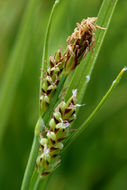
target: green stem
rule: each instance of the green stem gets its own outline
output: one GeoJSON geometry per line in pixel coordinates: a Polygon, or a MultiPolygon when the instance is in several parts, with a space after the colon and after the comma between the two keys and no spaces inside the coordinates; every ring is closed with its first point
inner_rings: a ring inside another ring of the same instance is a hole
{"type": "MultiPolygon", "coordinates": [[[[48,50],[49,38],[51,27],[53,17],[55,10],[56,7],[59,2],[59,0],[56,0],[54,3],[54,4],[51,11],[47,27],[46,32],[44,43],[43,53],[42,60],[42,67],[41,65],[42,69],[42,70],[46,70],[47,62],[46,62],[48,58],[48,50]]],[[[42,82],[40,79],[40,94],[41,92],[42,82]]],[[[42,116],[43,112],[43,110],[39,110],[40,112],[40,116],[42,116]]],[[[41,72],[41,79],[43,76],[43,72],[41,72]]]]}
{"type": "Polygon", "coordinates": [[[35,168],[33,173],[29,187],[29,190],[33,190],[35,185],[38,178],[39,173],[38,172],[36,168],[35,168]]]}
{"type": "Polygon", "coordinates": [[[45,71],[46,67],[45,61],[47,60],[48,54],[48,50],[49,38],[51,26],[54,13],[56,7],[59,2],[59,0],[56,0],[52,8],[49,19],[47,27],[45,39],[44,44],[43,54],[42,59],[42,67],[45,71]]]}
{"type": "Polygon", "coordinates": [[[36,181],[36,183],[33,189],[34,190],[44,190],[47,184],[50,177],[50,175],[48,176],[44,179],[42,179],[39,175],[36,181]]]}
{"type": "MultiPolygon", "coordinates": [[[[38,189],[38,186],[40,182],[40,175],[38,175],[37,179],[36,177],[36,182],[33,189],[34,190],[38,189]]],[[[42,179],[41,178],[41,180],[42,180],[42,179]]]]}
{"type": "Polygon", "coordinates": [[[51,176],[51,175],[48,176],[44,179],[41,178],[39,173],[38,173],[37,169],[35,169],[32,177],[30,185],[29,190],[40,190],[38,189],[43,190],[44,189],[48,181],[51,176]]]}
{"type": "Polygon", "coordinates": [[[113,82],[111,86],[105,95],[100,102],[93,111],[90,115],[85,121],[72,136],[70,140],[68,141],[66,142],[68,142],[66,147],[68,147],[68,145],[69,145],[82,134],[88,125],[97,113],[108,98],[113,90],[117,85],[119,82],[125,71],[127,71],[127,67],[124,67],[121,71],[117,77],[113,82]]]}
{"type": "Polygon", "coordinates": [[[40,119],[39,119],[36,125],[35,129],[35,133],[32,146],[28,162],[26,168],[24,176],[22,183],[21,190],[28,190],[29,188],[30,181],[35,167],[36,160],[38,153],[39,147],[40,131],[40,126],[43,126],[43,121],[40,119]]]}

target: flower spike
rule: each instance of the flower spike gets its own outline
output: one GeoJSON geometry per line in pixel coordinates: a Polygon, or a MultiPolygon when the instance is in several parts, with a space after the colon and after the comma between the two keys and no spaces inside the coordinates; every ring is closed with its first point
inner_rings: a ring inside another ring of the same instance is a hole
{"type": "Polygon", "coordinates": [[[37,168],[42,178],[43,177],[44,177],[51,173],[57,166],[60,162],[60,153],[64,146],[64,142],[63,141],[68,135],[70,130],[70,126],[73,121],[75,120],[76,116],[76,108],[78,105],[77,103],[76,105],[77,95],[77,89],[72,91],[72,95],[68,101],[66,102],[62,100],[61,102],[56,108],[53,113],[48,126],[44,133],[41,133],[40,140],[40,147],[38,157],[36,163],[37,168]]]}

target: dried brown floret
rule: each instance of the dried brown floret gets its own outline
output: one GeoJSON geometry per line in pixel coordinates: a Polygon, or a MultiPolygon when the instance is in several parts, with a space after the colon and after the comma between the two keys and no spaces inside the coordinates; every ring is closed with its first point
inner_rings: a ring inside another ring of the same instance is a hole
{"type": "Polygon", "coordinates": [[[87,54],[92,48],[93,50],[94,44],[95,46],[96,38],[95,33],[97,28],[102,29],[106,29],[97,25],[95,22],[97,18],[95,17],[91,18],[83,19],[81,23],[82,24],[77,23],[77,27],[75,28],[73,33],[72,34],[72,35],[67,38],[67,48],[65,54],[66,59],[65,60],[65,72],[67,73],[74,69],[87,54]]]}

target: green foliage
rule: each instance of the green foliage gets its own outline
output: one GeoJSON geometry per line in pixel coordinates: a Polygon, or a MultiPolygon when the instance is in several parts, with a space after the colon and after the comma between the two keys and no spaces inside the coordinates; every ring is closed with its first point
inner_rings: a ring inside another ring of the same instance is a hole
{"type": "MultiPolygon", "coordinates": [[[[60,168],[54,174],[48,184],[48,189],[68,190],[83,189],[89,190],[96,189],[111,189],[120,190],[126,188],[127,184],[126,179],[127,174],[126,169],[126,161],[127,157],[126,150],[127,143],[126,136],[127,131],[126,126],[127,103],[126,98],[126,83],[124,78],[118,88],[116,89],[111,98],[104,107],[103,111],[99,113],[96,119],[91,124],[92,129],[88,129],[86,134],[81,136],[81,138],[71,146],[71,150],[68,151],[64,158],[60,168]]],[[[8,100],[9,104],[12,104],[9,119],[6,126],[5,133],[1,133],[3,138],[1,149],[1,158],[0,185],[1,189],[19,189],[31,146],[33,135],[34,126],[38,118],[38,113],[39,107],[38,103],[39,85],[39,79],[41,63],[42,43],[49,14],[52,4],[44,0],[39,3],[36,11],[33,15],[32,26],[27,39],[28,45],[25,58],[24,70],[16,90],[16,97],[12,91],[14,91],[19,78],[15,72],[11,75],[17,80],[13,84],[15,87],[11,89],[11,84],[12,80],[7,83],[11,83],[7,89],[8,98],[11,91],[14,101],[8,100]]],[[[88,86],[87,93],[82,96],[82,102],[86,103],[86,106],[82,107],[79,113],[80,117],[75,123],[76,129],[85,120],[93,108],[105,93],[105,91],[116,75],[126,62],[126,47],[127,39],[126,34],[127,30],[125,26],[126,18],[127,2],[124,0],[119,2],[112,21],[103,47],[99,55],[96,66],[88,86]]],[[[64,46],[66,37],[71,34],[75,26],[75,23],[80,21],[88,16],[96,16],[102,1],[98,0],[86,1],[80,0],[77,5],[77,0],[67,1],[69,0],[61,1],[59,5],[59,9],[56,10],[52,28],[49,46],[49,54],[54,53],[58,48],[60,44],[64,46]]],[[[0,60],[1,74],[0,79],[9,66],[6,63],[14,42],[23,12],[26,5],[26,1],[7,0],[6,3],[1,1],[0,25],[2,25],[1,39],[0,44],[0,49],[2,53],[0,60]],[[12,17],[9,16],[11,11],[12,17]]],[[[106,2],[110,9],[115,5],[115,1],[111,1],[111,6],[108,5],[109,1],[106,2]]],[[[3,114],[5,108],[8,112],[9,107],[2,106],[3,114]]],[[[22,54],[19,54],[21,63],[22,65],[22,54]]],[[[79,82],[79,86],[86,85],[82,82],[79,82]]],[[[78,80],[85,81],[85,74],[84,77],[78,80]]],[[[8,115],[4,114],[6,121],[8,115]]],[[[103,23],[97,23],[104,27],[103,23]]],[[[83,61],[82,66],[86,67],[83,61]]],[[[103,11],[104,15],[108,13],[103,11]]],[[[105,21],[102,16],[102,21],[107,22],[105,21]]],[[[95,48],[94,53],[97,53],[95,48]]],[[[75,82],[78,82],[76,77],[75,82]]]]}

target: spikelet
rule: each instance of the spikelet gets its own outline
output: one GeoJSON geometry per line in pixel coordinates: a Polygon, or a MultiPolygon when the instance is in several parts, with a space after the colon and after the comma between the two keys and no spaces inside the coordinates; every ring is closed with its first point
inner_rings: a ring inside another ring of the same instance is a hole
{"type": "Polygon", "coordinates": [[[47,71],[43,71],[42,69],[43,75],[42,79],[41,77],[42,82],[40,96],[40,109],[44,111],[46,111],[46,110],[48,107],[50,103],[51,98],[53,93],[56,89],[61,78],[61,74],[63,70],[64,66],[63,60],[63,56],[61,55],[61,51],[60,49],[56,52],[55,56],[50,56],[49,58],[49,62],[47,66],[47,71]]]}
{"type": "Polygon", "coordinates": [[[77,27],[75,28],[74,33],[70,36],[68,37],[67,42],[67,48],[65,54],[66,59],[65,60],[65,73],[67,73],[74,69],[87,54],[90,50],[92,50],[95,44],[96,40],[96,38],[95,33],[97,28],[105,30],[105,28],[103,28],[97,25],[96,25],[95,21],[98,19],[96,17],[92,17],[92,18],[83,19],[81,23],[82,24],[77,23],[77,27]]]}
{"type": "Polygon", "coordinates": [[[37,158],[36,164],[38,172],[39,172],[41,177],[44,177],[51,173],[58,165],[60,162],[60,153],[64,146],[63,140],[68,136],[69,131],[69,127],[70,125],[74,120],[76,116],[76,111],[77,103],[76,105],[77,94],[77,90],[73,90],[73,92],[72,96],[67,102],[63,101],[58,105],[54,111],[48,126],[47,130],[46,130],[44,135],[43,131],[40,137],[40,145],[39,154],[37,158]]]}

